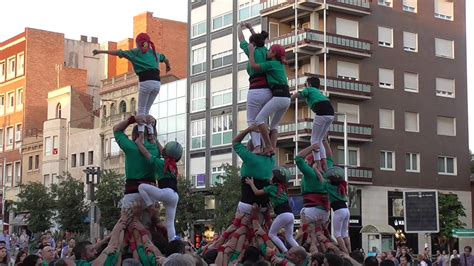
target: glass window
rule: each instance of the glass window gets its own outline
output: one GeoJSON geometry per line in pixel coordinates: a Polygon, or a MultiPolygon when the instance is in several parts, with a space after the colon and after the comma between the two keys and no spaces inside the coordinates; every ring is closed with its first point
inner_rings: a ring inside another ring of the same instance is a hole
{"type": "Polygon", "coordinates": [[[411,112],[405,112],[405,131],[412,132],[419,132],[419,113],[411,112]]]}
{"type": "Polygon", "coordinates": [[[444,156],[438,156],[438,174],[447,175],[457,175],[457,161],[456,157],[444,156]]]}
{"type": "Polygon", "coordinates": [[[395,152],[391,151],[381,151],[380,154],[380,168],[381,170],[385,170],[394,171],[395,169],[395,152]]]}
{"type": "Polygon", "coordinates": [[[405,161],[406,169],[407,172],[420,172],[419,166],[420,162],[420,154],[418,153],[406,153],[405,161]]]}
{"type": "Polygon", "coordinates": [[[379,25],[378,30],[378,42],[379,46],[393,48],[393,30],[392,28],[380,27],[379,25]]]}
{"type": "Polygon", "coordinates": [[[439,96],[444,97],[455,98],[455,81],[454,79],[436,78],[436,95],[439,96]]]}
{"type": "Polygon", "coordinates": [[[394,129],[394,110],[386,109],[379,109],[379,122],[380,128],[387,129],[394,129]]]}
{"type": "Polygon", "coordinates": [[[437,133],[438,135],[449,136],[456,136],[456,119],[451,117],[447,117],[439,116],[437,118],[437,133]]]}

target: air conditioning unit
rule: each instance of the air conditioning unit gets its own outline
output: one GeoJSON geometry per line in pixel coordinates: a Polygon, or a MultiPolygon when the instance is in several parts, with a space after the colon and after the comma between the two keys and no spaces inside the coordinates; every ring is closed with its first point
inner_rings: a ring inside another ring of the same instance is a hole
{"type": "Polygon", "coordinates": [[[58,148],[53,148],[52,153],[53,155],[57,155],[58,153],[58,148]]]}

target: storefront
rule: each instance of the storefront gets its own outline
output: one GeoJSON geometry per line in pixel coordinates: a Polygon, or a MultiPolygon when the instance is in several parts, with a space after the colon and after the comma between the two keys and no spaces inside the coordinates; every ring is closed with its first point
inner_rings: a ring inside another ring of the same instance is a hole
{"type": "Polygon", "coordinates": [[[388,224],[395,229],[395,242],[393,248],[396,251],[397,246],[406,246],[412,249],[414,254],[418,254],[418,234],[414,233],[405,233],[404,229],[405,224],[404,213],[403,192],[397,191],[388,191],[388,224]]]}

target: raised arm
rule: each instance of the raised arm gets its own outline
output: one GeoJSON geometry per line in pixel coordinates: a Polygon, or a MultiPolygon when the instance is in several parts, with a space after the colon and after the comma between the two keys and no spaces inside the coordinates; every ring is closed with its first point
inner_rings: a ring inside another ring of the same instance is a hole
{"type": "Polygon", "coordinates": [[[146,149],[144,145],[144,141],[143,136],[139,136],[136,140],[135,142],[142,155],[148,160],[151,160],[151,155],[147,149],[146,149]]]}
{"type": "Polygon", "coordinates": [[[241,42],[245,40],[245,37],[243,33],[243,27],[246,25],[243,23],[241,23],[238,28],[238,34],[239,42],[241,42]]]}
{"type": "Polygon", "coordinates": [[[256,196],[262,196],[266,194],[264,190],[263,189],[259,189],[255,186],[253,178],[246,178],[245,182],[249,185],[256,196]]]}
{"type": "Polygon", "coordinates": [[[314,151],[318,148],[318,145],[316,144],[312,144],[314,145],[311,145],[300,151],[297,156],[299,156],[305,158],[314,151]]]}
{"type": "Polygon", "coordinates": [[[93,49],[93,54],[94,56],[98,54],[107,54],[111,55],[118,56],[119,52],[119,50],[99,50],[95,49],[94,51],[93,49]]]}
{"type": "Polygon", "coordinates": [[[258,71],[261,71],[261,66],[255,62],[255,56],[254,58],[255,50],[255,46],[253,44],[249,44],[249,60],[250,66],[254,69],[258,71]]]}
{"type": "Polygon", "coordinates": [[[167,57],[163,62],[166,66],[166,71],[167,73],[171,71],[171,66],[169,61],[167,57]]]}
{"type": "Polygon", "coordinates": [[[327,136],[323,139],[323,144],[326,151],[326,154],[328,158],[333,158],[333,152],[330,146],[328,141],[327,136]]]}
{"type": "Polygon", "coordinates": [[[256,34],[256,33],[250,23],[245,23],[244,25],[247,27],[252,35],[255,34],[256,34]]]}
{"type": "Polygon", "coordinates": [[[232,143],[233,145],[239,143],[241,143],[247,134],[251,132],[253,127],[249,127],[247,128],[242,131],[237,135],[233,138],[232,143]]]}

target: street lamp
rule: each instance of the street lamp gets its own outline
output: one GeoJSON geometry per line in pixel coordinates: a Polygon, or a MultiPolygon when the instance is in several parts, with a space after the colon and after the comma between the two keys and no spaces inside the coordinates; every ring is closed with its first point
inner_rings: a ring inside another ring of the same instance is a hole
{"type": "Polygon", "coordinates": [[[88,197],[91,202],[90,213],[90,239],[92,243],[96,235],[94,225],[95,223],[96,210],[95,205],[95,186],[99,184],[100,182],[101,171],[100,167],[85,167],[87,168],[82,171],[86,174],[86,185],[88,185],[89,194],[88,197]]]}

